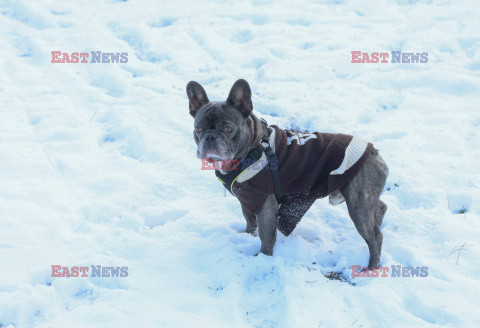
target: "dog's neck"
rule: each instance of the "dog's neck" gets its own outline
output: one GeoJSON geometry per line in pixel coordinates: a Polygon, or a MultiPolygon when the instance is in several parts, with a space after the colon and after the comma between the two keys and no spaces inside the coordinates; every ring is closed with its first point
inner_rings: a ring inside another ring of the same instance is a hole
{"type": "MultiPolygon", "coordinates": [[[[261,141],[264,137],[268,137],[268,129],[266,125],[262,123],[260,119],[253,114],[246,118],[248,119],[246,123],[249,130],[249,140],[241,150],[235,155],[234,159],[239,161],[245,158],[252,149],[259,145],[261,141]]],[[[221,170],[222,175],[230,172],[230,170],[221,170]]]]}
{"type": "Polygon", "coordinates": [[[261,143],[262,138],[268,137],[268,129],[266,125],[262,123],[260,119],[253,114],[251,114],[247,119],[247,125],[250,131],[250,140],[243,149],[236,154],[235,159],[239,160],[245,158],[250,151],[261,143]]]}

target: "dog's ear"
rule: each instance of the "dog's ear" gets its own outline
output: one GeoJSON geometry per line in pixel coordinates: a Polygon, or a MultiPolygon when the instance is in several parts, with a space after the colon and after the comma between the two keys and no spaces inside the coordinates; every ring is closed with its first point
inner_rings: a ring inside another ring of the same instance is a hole
{"type": "Polygon", "coordinates": [[[187,85],[186,89],[187,95],[189,99],[189,109],[190,113],[194,118],[199,108],[210,102],[205,91],[203,87],[198,83],[194,81],[190,81],[187,85]]]}
{"type": "Polygon", "coordinates": [[[248,117],[251,113],[253,109],[251,98],[251,90],[248,83],[244,79],[240,79],[235,82],[230,91],[229,95],[227,99],[227,104],[231,105],[238,109],[243,116],[248,117]]]}

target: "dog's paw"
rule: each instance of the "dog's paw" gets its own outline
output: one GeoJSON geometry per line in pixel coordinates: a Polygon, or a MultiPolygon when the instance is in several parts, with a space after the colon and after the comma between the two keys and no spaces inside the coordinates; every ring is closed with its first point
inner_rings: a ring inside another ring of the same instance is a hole
{"type": "Polygon", "coordinates": [[[369,263],[368,265],[368,269],[371,270],[374,268],[378,268],[380,263],[380,258],[379,256],[377,257],[370,257],[369,263]]]}
{"type": "Polygon", "coordinates": [[[238,233],[246,233],[251,234],[251,235],[256,237],[257,236],[258,236],[256,228],[248,228],[244,230],[237,230],[238,233]]]}
{"type": "Polygon", "coordinates": [[[261,251],[254,256],[259,256],[257,255],[262,254],[268,256],[273,256],[273,250],[259,250],[261,251]]]}

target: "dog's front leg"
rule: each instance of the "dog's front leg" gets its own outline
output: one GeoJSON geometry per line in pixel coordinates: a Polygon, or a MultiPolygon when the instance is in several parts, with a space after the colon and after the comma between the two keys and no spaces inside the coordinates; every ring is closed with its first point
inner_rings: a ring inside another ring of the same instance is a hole
{"type": "Polygon", "coordinates": [[[278,208],[278,204],[276,200],[275,195],[271,194],[273,195],[268,196],[261,210],[257,216],[257,220],[258,224],[259,234],[261,241],[261,248],[260,252],[266,255],[272,256],[273,252],[273,248],[276,240],[276,217],[278,208]]]}
{"type": "Polygon", "coordinates": [[[245,231],[241,231],[244,232],[249,233],[253,235],[254,235],[257,228],[257,221],[256,217],[254,213],[250,211],[242,205],[241,206],[242,212],[247,223],[245,231]]]}

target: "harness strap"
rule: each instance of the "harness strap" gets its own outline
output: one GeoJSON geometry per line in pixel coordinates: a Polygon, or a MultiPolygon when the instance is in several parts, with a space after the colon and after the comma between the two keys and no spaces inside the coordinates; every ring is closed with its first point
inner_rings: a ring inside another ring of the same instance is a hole
{"type": "MultiPolygon", "coordinates": [[[[266,143],[268,145],[264,149],[269,165],[269,169],[271,170],[274,183],[274,188],[275,196],[280,209],[282,204],[281,200],[282,196],[280,179],[278,170],[279,168],[279,162],[274,150],[271,148],[268,137],[264,137],[262,140],[262,143],[266,143]]],[[[264,126],[268,128],[268,124],[265,119],[261,118],[261,122],[264,126]]]]}
{"type": "Polygon", "coordinates": [[[282,196],[280,179],[278,169],[279,169],[278,164],[278,159],[275,153],[271,147],[269,143],[268,139],[264,139],[263,138],[262,143],[266,143],[267,145],[264,149],[265,154],[266,154],[269,166],[269,169],[272,173],[272,175],[274,183],[274,190],[276,199],[279,206],[280,207],[282,203],[281,202],[281,198],[282,196]]]}

